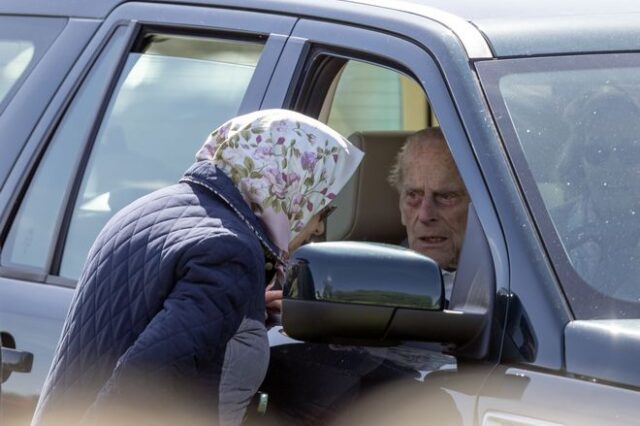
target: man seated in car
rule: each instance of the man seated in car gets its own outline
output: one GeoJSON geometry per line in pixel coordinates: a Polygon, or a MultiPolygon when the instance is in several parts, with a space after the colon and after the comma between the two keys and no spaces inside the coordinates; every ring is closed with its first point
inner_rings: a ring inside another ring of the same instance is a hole
{"type": "Polygon", "coordinates": [[[409,137],[399,152],[395,163],[390,172],[388,182],[399,191],[400,196],[399,205],[402,223],[406,227],[408,247],[431,258],[438,263],[443,273],[446,300],[450,299],[453,283],[466,226],[469,197],[463,182],[459,174],[440,128],[422,129],[409,137]]]}

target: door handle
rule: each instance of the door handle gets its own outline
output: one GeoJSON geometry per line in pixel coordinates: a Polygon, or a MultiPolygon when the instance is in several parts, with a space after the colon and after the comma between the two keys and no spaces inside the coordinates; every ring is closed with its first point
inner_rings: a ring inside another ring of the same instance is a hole
{"type": "Polygon", "coordinates": [[[29,352],[15,349],[2,347],[1,351],[2,367],[3,372],[17,372],[28,373],[31,371],[33,363],[33,354],[29,352]]]}

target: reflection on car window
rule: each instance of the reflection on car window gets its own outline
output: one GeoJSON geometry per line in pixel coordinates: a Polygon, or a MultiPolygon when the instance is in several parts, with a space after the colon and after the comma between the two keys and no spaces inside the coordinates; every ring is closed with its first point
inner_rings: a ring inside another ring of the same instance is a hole
{"type": "Polygon", "coordinates": [[[130,53],[98,134],[82,183],[71,221],[59,274],[70,279],[78,277],[89,247],[99,231],[114,213],[137,198],[159,188],[177,182],[183,172],[193,161],[195,152],[210,131],[219,124],[236,115],[263,48],[263,44],[208,38],[150,34],[145,36],[138,51],[130,53]]]}
{"type": "Polygon", "coordinates": [[[66,20],[47,18],[32,18],[8,16],[0,16],[0,112],[5,104],[9,93],[28,72],[29,70],[55,39],[64,26],[66,20]]]}
{"type": "Polygon", "coordinates": [[[6,41],[0,40],[0,101],[4,98],[13,85],[26,69],[34,55],[34,47],[32,42],[23,40],[11,41],[6,41]]]}
{"type": "Polygon", "coordinates": [[[2,255],[2,264],[14,264],[39,268],[44,268],[53,239],[59,214],[71,181],[73,169],[82,152],[82,146],[92,124],[87,118],[92,116],[99,106],[97,101],[106,84],[109,71],[117,59],[123,38],[124,29],[116,31],[107,47],[80,89],[52,140],[30,185],[9,233],[2,255]]]}
{"type": "Polygon", "coordinates": [[[628,63],[624,65],[595,69],[586,68],[512,74],[500,78],[500,90],[524,153],[565,252],[572,266],[585,283],[602,295],[626,302],[640,302],[640,172],[640,66],[628,63]]]}

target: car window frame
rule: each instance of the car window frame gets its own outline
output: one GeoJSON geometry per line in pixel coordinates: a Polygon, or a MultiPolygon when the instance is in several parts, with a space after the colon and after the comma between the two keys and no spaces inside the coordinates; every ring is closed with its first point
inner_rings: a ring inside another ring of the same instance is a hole
{"type": "Polygon", "coordinates": [[[311,19],[301,19],[296,25],[278,63],[274,77],[262,108],[277,107],[296,108],[294,93],[300,89],[305,73],[305,66],[315,47],[320,46],[324,52],[334,52],[338,55],[355,55],[353,59],[364,59],[376,64],[380,64],[405,74],[421,84],[428,97],[430,106],[437,117],[447,138],[447,142],[467,188],[471,195],[488,237],[492,239],[492,253],[497,273],[497,287],[509,288],[507,276],[503,272],[507,263],[505,241],[489,192],[481,173],[469,138],[466,132],[460,115],[453,101],[447,80],[433,55],[420,43],[401,35],[395,35],[382,30],[356,26],[357,22],[350,25],[311,19]]]}
{"type": "MultiPolygon", "coordinates": [[[[433,54],[424,43],[409,38],[404,34],[394,34],[385,30],[382,22],[376,29],[356,22],[348,23],[330,22],[319,19],[304,18],[298,21],[282,55],[282,59],[279,63],[263,107],[296,108],[296,91],[300,90],[307,72],[306,66],[310,56],[318,49],[324,53],[330,53],[385,66],[412,78],[421,85],[446,136],[448,145],[478,212],[485,232],[491,242],[490,247],[496,273],[496,291],[509,286],[508,275],[506,271],[507,259],[505,241],[487,186],[481,172],[469,138],[465,130],[462,119],[453,100],[447,79],[433,54]]],[[[489,360],[496,363],[499,356],[499,343],[490,350],[489,360]]],[[[507,304],[500,304],[501,313],[495,315],[501,319],[507,304]]],[[[434,33],[436,38],[440,37],[444,28],[438,28],[434,33]]],[[[316,105],[317,114],[323,105],[316,105]]],[[[440,41],[433,41],[437,49],[440,41]]]]}
{"type": "Polygon", "coordinates": [[[16,164],[23,166],[22,173],[13,173],[10,177],[15,185],[14,190],[0,219],[1,241],[5,239],[24,194],[44,152],[67,108],[85,78],[115,29],[124,26],[128,28],[118,63],[113,65],[108,85],[92,120],[93,128],[85,138],[85,152],[76,163],[70,184],[74,188],[67,188],[61,210],[58,215],[54,237],[51,242],[47,261],[43,269],[26,267],[19,265],[0,265],[0,276],[70,287],[75,287],[76,280],[57,276],[59,268],[70,215],[75,204],[75,195],[83,176],[82,172],[102,121],[103,116],[128,55],[140,32],[144,28],[165,31],[185,31],[200,34],[209,34],[214,37],[224,34],[233,38],[264,37],[264,48],[239,109],[238,114],[259,109],[286,41],[297,18],[260,12],[197,6],[183,6],[160,4],[128,3],[117,8],[110,14],[83,53],[80,59],[67,78],[29,140],[27,146],[16,164]]]}
{"type": "Polygon", "coordinates": [[[421,85],[428,97],[431,110],[438,118],[447,138],[447,142],[468,190],[473,196],[473,200],[487,236],[490,240],[497,277],[496,282],[497,288],[509,289],[508,259],[504,234],[491,196],[460,112],[452,96],[452,90],[449,86],[452,82],[437,59],[437,55],[446,56],[443,52],[443,38],[449,41],[447,30],[437,24],[427,25],[422,21],[422,32],[415,33],[416,39],[410,38],[398,31],[407,31],[407,23],[414,23],[404,17],[402,21],[392,15],[387,15],[388,22],[378,21],[378,28],[373,28],[370,21],[375,19],[380,10],[372,7],[369,14],[358,17],[349,23],[340,23],[338,19],[331,21],[319,19],[305,18],[298,21],[283,51],[263,104],[261,108],[294,108],[293,93],[300,87],[306,61],[314,46],[321,46],[328,51],[349,52],[360,52],[359,57],[374,59],[374,63],[390,64],[394,70],[403,69],[421,85]],[[404,22],[404,27],[397,25],[404,22]]]}
{"type": "MultiPolygon", "coordinates": [[[[440,60],[430,47],[448,60],[450,53],[442,53],[442,38],[448,39],[448,30],[437,25],[431,27],[423,21],[415,36],[421,40],[408,37],[407,25],[400,25],[397,34],[390,30],[398,23],[389,15],[389,21],[378,20],[375,25],[367,28],[367,22],[378,11],[373,8],[371,14],[347,23],[340,23],[339,19],[328,21],[320,19],[301,19],[297,24],[283,52],[263,107],[295,108],[296,90],[300,90],[307,73],[305,65],[316,48],[339,54],[344,54],[353,59],[365,59],[370,63],[382,65],[411,77],[420,84],[438,121],[445,134],[448,146],[477,210],[479,221],[484,232],[489,240],[490,260],[493,264],[495,300],[489,322],[470,350],[478,350],[473,356],[487,367],[487,373],[500,362],[506,326],[506,315],[510,300],[507,295],[510,284],[509,264],[506,242],[495,205],[480,167],[480,163],[459,108],[446,73],[441,67],[440,60]]],[[[309,356],[321,356],[322,351],[317,343],[300,342],[309,356]]],[[[439,353],[442,349],[438,344],[419,344],[420,350],[439,353]]],[[[469,404],[474,404],[478,395],[473,393],[465,396],[469,404]]],[[[469,76],[469,62],[464,62],[463,76],[469,76]]],[[[464,354],[460,354],[456,364],[466,363],[464,354]]],[[[457,95],[468,96],[464,90],[457,95]]],[[[316,105],[319,114],[322,105],[316,105]]],[[[481,100],[481,93],[478,89],[477,95],[481,100]]],[[[280,401],[274,400],[276,408],[280,401]]],[[[272,382],[279,382],[277,376],[272,382]]]]}

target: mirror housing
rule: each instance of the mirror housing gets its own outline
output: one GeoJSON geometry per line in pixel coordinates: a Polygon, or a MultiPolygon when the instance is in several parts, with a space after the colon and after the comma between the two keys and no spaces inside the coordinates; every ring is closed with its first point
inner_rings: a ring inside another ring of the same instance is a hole
{"type": "Polygon", "coordinates": [[[329,302],[398,307],[432,310],[441,310],[443,306],[443,283],[438,265],[432,260],[413,251],[397,246],[373,243],[351,242],[326,242],[306,245],[294,253],[293,261],[289,266],[285,295],[290,298],[329,302]]]}
{"type": "Polygon", "coordinates": [[[282,320],[285,331],[291,338],[308,341],[345,344],[392,345],[404,340],[420,340],[459,344],[464,344],[477,335],[482,324],[477,313],[445,310],[444,289],[440,269],[432,259],[403,247],[374,243],[352,242],[326,242],[310,244],[302,247],[293,253],[284,290],[282,320]]]}
{"type": "Polygon", "coordinates": [[[296,340],[357,345],[390,345],[409,340],[445,343],[449,352],[459,357],[481,359],[487,356],[493,333],[501,333],[492,327],[496,294],[494,265],[489,244],[473,204],[469,203],[466,231],[462,246],[450,300],[445,301],[440,269],[433,260],[400,246],[350,242],[318,243],[302,247],[292,254],[292,264],[285,287],[282,316],[284,331],[296,340]]]}

